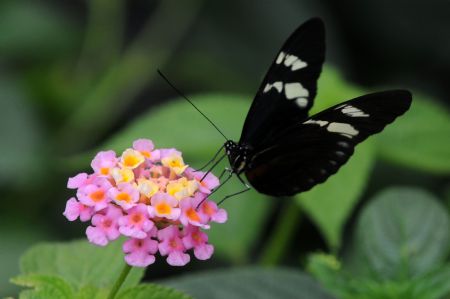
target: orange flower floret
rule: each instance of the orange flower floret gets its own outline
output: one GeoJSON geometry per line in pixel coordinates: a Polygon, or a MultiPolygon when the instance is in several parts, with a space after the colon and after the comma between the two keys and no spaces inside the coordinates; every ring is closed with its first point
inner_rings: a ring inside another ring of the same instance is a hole
{"type": "Polygon", "coordinates": [[[116,200],[123,201],[128,203],[131,202],[131,197],[128,193],[124,192],[120,192],[122,193],[118,193],[116,197],[116,200]]]}
{"type": "Polygon", "coordinates": [[[162,203],[157,204],[155,208],[157,213],[160,214],[164,214],[166,215],[171,213],[172,209],[170,205],[165,202],[160,202],[162,203]]]}
{"type": "Polygon", "coordinates": [[[193,221],[198,222],[200,221],[200,218],[198,214],[195,210],[195,209],[191,207],[192,208],[189,208],[186,212],[187,215],[189,219],[193,221]]]}
{"type": "Polygon", "coordinates": [[[104,199],[105,193],[106,192],[102,189],[99,189],[95,191],[91,193],[90,193],[89,197],[95,202],[98,202],[104,199]]]}
{"type": "Polygon", "coordinates": [[[108,175],[110,170],[111,169],[107,167],[104,167],[100,168],[100,174],[103,175],[108,175]]]}

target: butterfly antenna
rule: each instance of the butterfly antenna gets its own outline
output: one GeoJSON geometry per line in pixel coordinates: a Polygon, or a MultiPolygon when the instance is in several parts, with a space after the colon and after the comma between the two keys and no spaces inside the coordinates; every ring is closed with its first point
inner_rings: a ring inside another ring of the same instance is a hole
{"type": "Polygon", "coordinates": [[[183,98],[191,104],[207,121],[212,124],[215,129],[227,140],[229,140],[215,124],[198,108],[197,108],[195,104],[190,100],[179,90],[172,84],[162,72],[158,69],[157,71],[158,73],[168,84],[170,86],[183,98]]]}

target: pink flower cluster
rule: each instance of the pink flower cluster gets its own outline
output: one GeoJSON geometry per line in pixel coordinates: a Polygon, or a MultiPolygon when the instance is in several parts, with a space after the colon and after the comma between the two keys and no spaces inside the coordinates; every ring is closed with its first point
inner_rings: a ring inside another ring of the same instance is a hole
{"type": "Polygon", "coordinates": [[[227,219],[226,211],[217,207],[216,203],[206,198],[219,183],[218,179],[210,173],[202,180],[204,173],[195,171],[183,162],[181,153],[174,149],[155,149],[151,140],[140,139],[133,142],[133,148],[125,150],[119,158],[114,151],[99,152],[91,163],[93,174],[81,173],[68,179],[68,188],[77,190],[76,196],[69,199],[63,214],[70,221],[78,220],[92,222],[85,232],[90,242],[103,247],[121,235],[128,237],[123,246],[126,261],[130,266],[145,267],[155,262],[155,255],[159,250],[160,256],[167,256],[167,263],[174,266],[182,266],[190,262],[190,255],[185,252],[192,249],[196,259],[205,260],[210,258],[214,250],[213,246],[208,243],[208,235],[201,229],[209,229],[211,222],[224,223],[227,219]]]}

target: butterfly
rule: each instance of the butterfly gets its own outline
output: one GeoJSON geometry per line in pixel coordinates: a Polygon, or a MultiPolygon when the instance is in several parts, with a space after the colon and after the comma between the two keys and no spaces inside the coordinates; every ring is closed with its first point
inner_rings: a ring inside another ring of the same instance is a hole
{"type": "Polygon", "coordinates": [[[383,128],[408,110],[412,99],[411,92],[404,90],[391,90],[367,94],[336,105],[312,116],[307,116],[317,92],[317,82],[325,57],[325,30],[323,21],[318,18],[313,18],[301,25],[286,41],[267,72],[247,114],[239,142],[228,140],[223,144],[231,167],[230,174],[235,174],[243,182],[240,175],[244,173],[248,181],[259,193],[275,196],[288,196],[306,191],[325,181],[345,164],[354,152],[354,147],[371,135],[381,132],[383,128]]]}

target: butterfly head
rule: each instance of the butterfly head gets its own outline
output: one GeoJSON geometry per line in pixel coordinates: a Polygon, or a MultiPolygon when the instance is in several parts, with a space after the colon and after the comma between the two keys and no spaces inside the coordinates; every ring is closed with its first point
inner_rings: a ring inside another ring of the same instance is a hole
{"type": "Polygon", "coordinates": [[[228,157],[232,170],[234,173],[239,174],[246,170],[247,166],[248,166],[249,148],[248,146],[238,144],[232,140],[228,140],[225,144],[225,150],[226,154],[228,157]]]}

